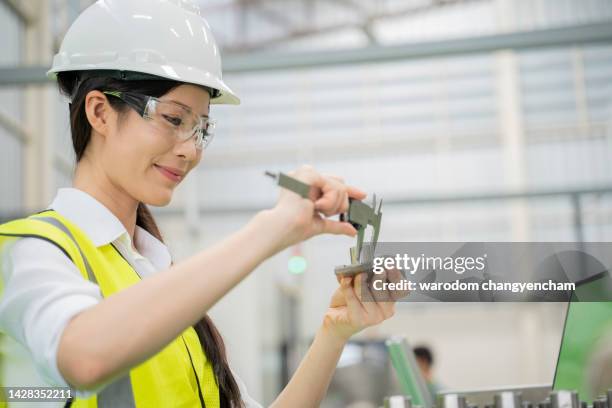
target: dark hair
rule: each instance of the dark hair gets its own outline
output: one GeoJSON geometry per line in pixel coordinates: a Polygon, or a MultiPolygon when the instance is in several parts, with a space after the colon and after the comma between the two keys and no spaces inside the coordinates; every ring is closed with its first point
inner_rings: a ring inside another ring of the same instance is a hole
{"type": "Polygon", "coordinates": [[[430,366],[432,366],[434,361],[432,352],[431,351],[429,347],[425,346],[418,346],[413,349],[416,358],[417,358],[425,360],[428,364],[430,366]]]}
{"type": "MultiPolygon", "coordinates": [[[[132,80],[128,81],[112,78],[108,76],[92,75],[85,72],[63,72],[58,74],[58,84],[61,92],[72,99],[69,106],[72,141],[77,163],[82,159],[90,140],[92,128],[85,114],[85,97],[91,90],[111,90],[136,92],[155,97],[160,97],[182,84],[176,81],[160,79],[150,80],[132,80]]],[[[228,364],[224,342],[222,337],[209,316],[205,315],[194,327],[207,358],[212,364],[219,390],[222,407],[243,407],[240,390],[228,364]]],[[[138,203],[136,224],[163,242],[162,236],[152,214],[144,203],[138,203]]],[[[128,106],[118,98],[108,98],[111,105],[121,115],[127,111],[128,106]]]]}

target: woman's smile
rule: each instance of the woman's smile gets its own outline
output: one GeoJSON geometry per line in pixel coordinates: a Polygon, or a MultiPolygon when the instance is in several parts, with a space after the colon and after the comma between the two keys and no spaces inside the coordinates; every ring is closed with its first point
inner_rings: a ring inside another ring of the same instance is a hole
{"type": "Polygon", "coordinates": [[[154,164],[154,167],[163,175],[167,178],[177,183],[181,181],[183,179],[185,172],[181,170],[156,164],[154,164]]]}

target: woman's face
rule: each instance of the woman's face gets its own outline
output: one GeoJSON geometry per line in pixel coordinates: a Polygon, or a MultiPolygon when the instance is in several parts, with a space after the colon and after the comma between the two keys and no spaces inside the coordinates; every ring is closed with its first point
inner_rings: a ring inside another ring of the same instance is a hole
{"type": "MultiPolygon", "coordinates": [[[[150,119],[144,119],[134,109],[128,108],[121,118],[116,117],[116,126],[109,126],[108,135],[105,139],[102,158],[106,173],[115,186],[123,190],[138,201],[155,206],[167,205],[170,201],[175,188],[201,160],[202,152],[196,148],[194,138],[183,141],[171,136],[166,132],[160,131],[150,119]]],[[[208,116],[210,97],[208,92],[202,88],[193,85],[183,84],[158,98],[163,101],[173,101],[187,107],[200,116],[208,116]]]]}

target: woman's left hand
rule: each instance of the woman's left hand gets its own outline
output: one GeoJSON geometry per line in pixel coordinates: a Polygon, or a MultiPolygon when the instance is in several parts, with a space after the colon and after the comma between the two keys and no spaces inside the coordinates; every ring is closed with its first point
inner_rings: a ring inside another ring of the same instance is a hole
{"type": "MultiPolygon", "coordinates": [[[[354,277],[344,277],[340,279],[340,286],[332,296],[330,306],[325,315],[323,325],[327,332],[332,333],[344,341],[348,340],[352,335],[367,327],[379,324],[394,315],[396,300],[406,295],[408,292],[390,291],[371,291],[368,287],[367,276],[364,272],[354,277]]],[[[373,279],[391,282],[398,282],[401,278],[401,273],[397,270],[388,270],[381,275],[375,275],[373,279]]]]}
{"type": "MultiPolygon", "coordinates": [[[[333,294],[330,306],[325,316],[322,326],[315,336],[312,344],[287,386],[275,401],[271,407],[319,407],[326,393],[337,365],[347,341],[352,335],[366,327],[380,323],[394,314],[396,296],[402,294],[398,291],[391,292],[374,290],[372,294],[366,285],[367,274],[361,274],[353,278],[347,278],[339,279],[341,285],[333,294]]],[[[371,278],[373,282],[379,280],[383,282],[387,281],[398,282],[401,278],[401,273],[396,270],[388,270],[380,274],[372,274],[371,278]]]]}

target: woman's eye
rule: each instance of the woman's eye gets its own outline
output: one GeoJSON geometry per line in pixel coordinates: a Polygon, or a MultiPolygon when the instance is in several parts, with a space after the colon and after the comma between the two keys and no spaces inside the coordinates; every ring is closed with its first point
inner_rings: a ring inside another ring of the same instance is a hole
{"type": "Polygon", "coordinates": [[[164,115],[164,117],[167,121],[173,125],[178,127],[179,126],[182,124],[182,119],[179,117],[175,117],[167,115],[164,115]]]}

